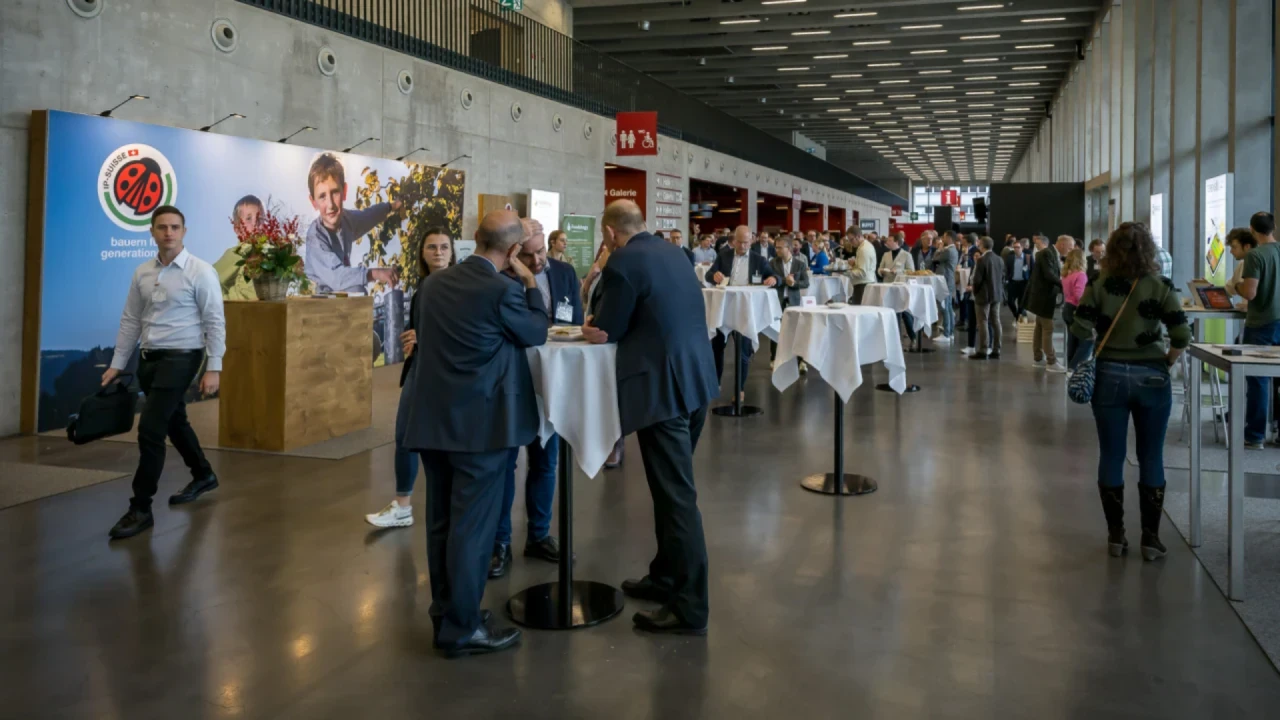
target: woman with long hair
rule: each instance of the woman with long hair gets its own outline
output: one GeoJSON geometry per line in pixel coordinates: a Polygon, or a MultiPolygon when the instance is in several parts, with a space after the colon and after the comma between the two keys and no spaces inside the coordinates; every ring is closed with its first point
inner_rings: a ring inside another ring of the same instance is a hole
{"type": "MultiPolygon", "coordinates": [[[[412,393],[404,390],[405,381],[409,375],[416,347],[416,332],[412,327],[422,293],[415,291],[412,297],[408,322],[400,338],[405,354],[400,380],[401,393],[396,416],[394,462],[396,485],[395,497],[387,506],[377,513],[364,515],[367,522],[379,528],[406,527],[413,525],[411,498],[418,472],[418,454],[405,448],[402,443],[407,412],[407,404],[412,393]]],[[[456,264],[453,241],[443,228],[431,227],[426,230],[421,243],[417,265],[419,288],[429,275],[456,264]]]]}
{"type": "Polygon", "coordinates": [[[1097,277],[1087,285],[1074,314],[1070,332],[1088,342],[1096,329],[1099,339],[1092,407],[1099,439],[1098,487],[1107,524],[1109,553],[1118,558],[1129,548],[1124,526],[1124,472],[1129,421],[1134,424],[1138,464],[1142,555],[1145,560],[1156,560],[1167,553],[1158,536],[1165,486],[1163,448],[1172,402],[1172,388],[1169,370],[1191,341],[1191,331],[1172,281],[1162,276],[1156,247],[1145,224],[1128,222],[1122,224],[1110,235],[1097,277]],[[1166,351],[1160,325],[1168,331],[1170,348],[1166,351]]]}
{"type": "MultiPolygon", "coordinates": [[[[1076,311],[1088,281],[1086,259],[1082,250],[1077,248],[1068,252],[1063,264],[1061,274],[1064,299],[1062,314],[1064,323],[1070,328],[1076,311]]],[[[1074,371],[1078,363],[1076,356],[1080,341],[1073,333],[1067,332],[1066,356],[1070,370],[1074,371]]]]}

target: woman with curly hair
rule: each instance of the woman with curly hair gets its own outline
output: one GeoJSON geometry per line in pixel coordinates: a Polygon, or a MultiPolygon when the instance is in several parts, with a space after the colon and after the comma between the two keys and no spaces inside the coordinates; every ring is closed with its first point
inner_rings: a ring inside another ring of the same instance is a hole
{"type": "Polygon", "coordinates": [[[1168,552],[1157,536],[1164,496],[1163,448],[1172,402],[1172,391],[1169,369],[1191,341],[1191,331],[1171,280],[1162,276],[1156,247],[1145,224],[1128,222],[1121,224],[1109,237],[1098,277],[1087,285],[1074,314],[1070,332],[1085,342],[1081,356],[1092,348],[1090,341],[1096,328],[1100,349],[1096,357],[1096,381],[1092,404],[1099,441],[1098,486],[1107,523],[1110,555],[1120,557],[1127,549],[1123,507],[1124,489],[1123,478],[1130,416],[1134,425],[1138,463],[1142,553],[1144,560],[1156,560],[1168,552]],[[1171,347],[1166,351],[1160,325],[1167,329],[1171,347]]]}

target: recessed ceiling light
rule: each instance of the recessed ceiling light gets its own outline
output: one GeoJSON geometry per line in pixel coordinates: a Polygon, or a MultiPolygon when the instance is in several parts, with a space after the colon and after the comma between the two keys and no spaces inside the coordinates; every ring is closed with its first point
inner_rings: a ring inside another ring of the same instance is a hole
{"type": "Polygon", "coordinates": [[[904,116],[903,119],[906,120],[923,120],[928,118],[925,116],[904,116]]]}
{"type": "Polygon", "coordinates": [[[876,16],[878,13],[874,11],[869,11],[865,12],[861,12],[843,13],[834,15],[835,18],[852,18],[861,17],[876,16]]]}
{"type": "Polygon", "coordinates": [[[968,63],[976,63],[997,62],[1000,58],[968,58],[963,60],[963,62],[968,63]]]}
{"type": "Polygon", "coordinates": [[[883,102],[877,101],[871,101],[867,102],[862,102],[856,104],[859,106],[879,106],[883,105],[883,102]]]}
{"type": "Polygon", "coordinates": [[[812,88],[825,87],[827,83],[805,83],[803,84],[798,84],[797,87],[800,88],[812,88]]]}
{"type": "Polygon", "coordinates": [[[749,24],[759,23],[762,21],[758,18],[751,19],[743,19],[723,20],[719,21],[719,24],[726,25],[749,24]]]}
{"type": "Polygon", "coordinates": [[[761,4],[764,5],[775,5],[792,4],[803,3],[808,0],[763,0],[761,4]]]}
{"type": "Polygon", "coordinates": [[[1021,20],[1022,23],[1040,23],[1064,21],[1068,18],[1059,16],[1057,17],[1026,18],[1021,20]]]}
{"type": "Polygon", "coordinates": [[[795,31],[790,34],[793,36],[817,36],[830,34],[830,30],[809,30],[807,31],[795,31]]]}
{"type": "Polygon", "coordinates": [[[917,97],[915,94],[892,94],[888,96],[891,99],[905,99],[917,97]]]}
{"type": "MultiPolygon", "coordinates": [[[[973,114],[968,117],[972,118],[988,118],[993,116],[989,113],[984,113],[982,114],[973,114]]],[[[991,123],[982,123],[974,125],[988,125],[991,123]]]]}
{"type": "Polygon", "coordinates": [[[964,94],[972,96],[975,95],[993,95],[996,93],[993,91],[969,91],[964,94]]]}
{"type": "Polygon", "coordinates": [[[938,119],[936,122],[944,124],[956,124],[962,122],[958,119],[938,119]]]}
{"type": "Polygon", "coordinates": [[[934,113],[939,115],[944,114],[956,114],[960,111],[949,109],[942,109],[938,110],[935,110],[934,113]]]}
{"type": "Polygon", "coordinates": [[[949,74],[953,71],[949,70],[922,70],[917,74],[924,75],[934,75],[949,74]]]}
{"type": "Polygon", "coordinates": [[[900,84],[909,84],[910,80],[882,80],[879,84],[883,85],[900,84]]]}
{"type": "Polygon", "coordinates": [[[886,121],[876,121],[874,125],[895,125],[898,123],[895,121],[890,120],[886,121]]]}
{"type": "Polygon", "coordinates": [[[994,4],[987,4],[963,6],[957,8],[958,11],[974,11],[994,9],[1000,9],[1004,7],[1004,3],[998,3],[994,4]]]}
{"type": "Polygon", "coordinates": [[[1010,83],[1008,87],[1027,87],[1038,86],[1041,84],[1038,82],[1016,82],[1014,83],[1010,83]]]}
{"type": "Polygon", "coordinates": [[[1033,100],[1035,96],[1012,96],[1005,99],[1013,101],[1020,100],[1033,100]]]}
{"type": "Polygon", "coordinates": [[[1011,69],[1018,71],[1045,70],[1048,67],[1044,65],[1037,65],[1035,66],[1016,66],[1011,69]]]}
{"type": "Polygon", "coordinates": [[[826,110],[829,113],[847,113],[852,112],[852,108],[831,108],[826,110]]]}
{"type": "Polygon", "coordinates": [[[902,64],[898,62],[890,62],[888,63],[870,63],[867,67],[871,68],[892,67],[896,67],[902,64]]]}
{"type": "Polygon", "coordinates": [[[921,110],[921,106],[903,106],[897,109],[901,110],[899,111],[904,111],[913,110],[917,111],[921,110]]]}
{"type": "Polygon", "coordinates": [[[975,35],[961,36],[959,40],[974,40],[997,39],[1002,36],[999,34],[988,34],[984,35],[975,35]]]}
{"type": "Polygon", "coordinates": [[[1030,108],[1006,108],[1005,111],[1008,112],[1030,112],[1030,108]]]}
{"type": "Polygon", "coordinates": [[[875,46],[892,44],[890,40],[870,40],[868,41],[858,41],[852,42],[853,46],[875,46]]]}
{"type": "Polygon", "coordinates": [[[933,104],[955,103],[956,99],[935,99],[937,100],[932,100],[926,101],[933,104]]]}
{"type": "Polygon", "coordinates": [[[871,129],[870,126],[850,126],[846,129],[851,130],[867,130],[871,129]]]}
{"type": "Polygon", "coordinates": [[[911,51],[910,54],[915,55],[921,55],[944,54],[948,52],[946,49],[929,49],[927,50],[921,50],[911,51]]]}
{"type": "Polygon", "coordinates": [[[872,93],[875,91],[873,89],[865,88],[860,88],[858,89],[849,89],[845,90],[845,94],[863,94],[872,93]]]}
{"type": "Polygon", "coordinates": [[[973,77],[966,77],[965,80],[968,81],[983,81],[996,80],[998,76],[975,76],[973,77]]]}
{"type": "Polygon", "coordinates": [[[1042,49],[1051,48],[1055,45],[1051,43],[1043,43],[1041,44],[1036,44],[1016,45],[1015,49],[1023,50],[1030,49],[1042,49]]]}
{"type": "Polygon", "coordinates": [[[841,59],[848,58],[848,54],[828,54],[826,55],[816,55],[812,58],[818,60],[831,59],[841,59]]]}
{"type": "Polygon", "coordinates": [[[968,107],[975,108],[985,108],[994,107],[994,103],[971,103],[968,107]]]}
{"type": "Polygon", "coordinates": [[[834,74],[830,76],[833,79],[862,78],[862,74],[858,74],[834,74]]]}
{"type": "Polygon", "coordinates": [[[928,86],[924,88],[927,91],[936,91],[949,90],[954,89],[954,86],[928,86]]]}
{"type": "Polygon", "coordinates": [[[765,46],[753,47],[752,50],[760,52],[767,51],[774,51],[785,50],[789,47],[785,45],[776,45],[774,46],[765,46]]]}
{"type": "Polygon", "coordinates": [[[810,70],[810,67],[806,66],[801,67],[786,67],[778,68],[779,73],[780,72],[805,71],[810,70]]]}
{"type": "Polygon", "coordinates": [[[841,98],[835,97],[816,97],[812,99],[817,102],[832,101],[836,101],[841,98]]]}
{"type": "Polygon", "coordinates": [[[912,30],[933,29],[942,28],[943,24],[923,24],[919,25],[905,25],[900,27],[901,30],[912,30]]]}
{"type": "Polygon", "coordinates": [[[882,117],[891,116],[891,113],[887,112],[871,112],[866,114],[868,118],[869,117],[882,117]]]}

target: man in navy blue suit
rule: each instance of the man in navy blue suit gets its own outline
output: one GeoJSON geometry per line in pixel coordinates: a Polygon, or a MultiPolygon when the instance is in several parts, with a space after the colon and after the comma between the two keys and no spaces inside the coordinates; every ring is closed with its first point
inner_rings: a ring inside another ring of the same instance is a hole
{"type": "MultiPolygon", "coordinates": [[[[730,286],[761,285],[774,288],[778,280],[766,257],[751,248],[751,232],[747,226],[740,226],[735,229],[731,246],[722,251],[716,261],[706,273],[705,281],[717,285],[727,277],[730,286]]],[[[738,345],[742,349],[739,358],[740,368],[739,377],[740,385],[734,390],[741,395],[745,386],[747,371],[754,352],[752,338],[742,338],[738,345]]],[[[712,342],[717,380],[722,377],[724,365],[723,358],[728,339],[717,331],[712,342]]]]}
{"type": "Polygon", "coordinates": [[[404,392],[414,392],[406,420],[403,445],[420,451],[427,480],[428,556],[436,645],[451,657],[500,651],[517,645],[521,634],[514,628],[494,629],[480,609],[502,500],[505,475],[513,450],[534,441],[539,425],[537,405],[525,349],[546,343],[549,319],[534,275],[518,259],[523,232],[518,216],[508,210],[487,214],[476,232],[476,253],[455,266],[427,276],[417,292],[425,294],[413,320],[418,337],[417,356],[404,392]],[[519,285],[501,273],[510,268],[521,278],[519,285]]]}
{"type": "Polygon", "coordinates": [[[639,630],[667,633],[705,635],[708,619],[708,562],[693,473],[693,456],[709,404],[717,393],[700,286],[681,251],[646,232],[642,213],[634,202],[621,199],[609,205],[602,218],[602,230],[616,249],[602,272],[601,287],[595,315],[588,317],[583,333],[588,342],[617,342],[617,388],[622,434],[636,433],[654,506],[657,552],[644,579],[624,581],[621,589],[630,596],[662,603],[658,610],[637,612],[632,619],[639,630]]]}
{"type": "MultiPolygon", "coordinates": [[[[583,325],[583,312],[578,280],[572,265],[548,258],[543,228],[538,221],[526,218],[523,222],[524,240],[517,259],[532,272],[550,324],[583,325]]],[[[560,550],[557,539],[550,534],[558,457],[558,438],[553,435],[543,447],[538,437],[526,446],[527,466],[525,489],[527,520],[526,540],[523,555],[558,564],[560,550]]],[[[495,579],[506,575],[512,563],[512,535],[511,512],[516,490],[515,475],[517,453],[512,453],[507,474],[502,507],[488,577],[495,579]]],[[[515,276],[514,270],[508,269],[508,275],[515,276]]]]}

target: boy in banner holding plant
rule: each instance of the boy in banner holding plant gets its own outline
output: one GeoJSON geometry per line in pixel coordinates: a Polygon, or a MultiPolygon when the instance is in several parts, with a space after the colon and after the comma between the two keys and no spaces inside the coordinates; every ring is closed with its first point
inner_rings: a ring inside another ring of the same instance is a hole
{"type": "Polygon", "coordinates": [[[309,193],[312,206],[319,214],[306,231],[306,272],[319,293],[340,292],[366,295],[368,282],[382,281],[390,284],[396,281],[395,270],[388,268],[368,268],[352,265],[351,253],[355,240],[369,232],[401,208],[402,202],[380,203],[363,210],[343,208],[347,192],[344,167],[334,155],[324,152],[312,164],[308,174],[309,193]]]}
{"type": "Polygon", "coordinates": [[[242,241],[240,234],[254,234],[265,211],[262,201],[254,195],[247,195],[237,201],[233,210],[232,223],[238,239],[213,265],[213,269],[217,272],[224,300],[249,301],[258,300],[252,281],[244,275],[242,268],[242,258],[238,251],[242,241]]]}

